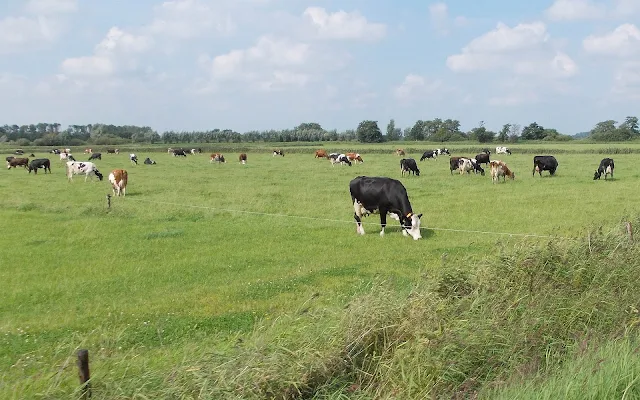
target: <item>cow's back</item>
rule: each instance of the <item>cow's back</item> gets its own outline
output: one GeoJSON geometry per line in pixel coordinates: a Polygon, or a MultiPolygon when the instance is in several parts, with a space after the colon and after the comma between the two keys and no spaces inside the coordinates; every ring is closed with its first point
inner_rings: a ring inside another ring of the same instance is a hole
{"type": "Polygon", "coordinates": [[[357,200],[366,207],[381,206],[379,205],[387,206],[391,205],[391,200],[388,194],[397,194],[401,196],[408,196],[404,186],[400,181],[386,177],[375,177],[359,176],[350,181],[350,192],[353,199],[357,200]]]}

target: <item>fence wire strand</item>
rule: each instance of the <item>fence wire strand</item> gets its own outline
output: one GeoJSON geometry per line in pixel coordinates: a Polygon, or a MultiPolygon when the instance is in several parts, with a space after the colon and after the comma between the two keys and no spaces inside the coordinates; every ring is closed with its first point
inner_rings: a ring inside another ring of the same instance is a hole
{"type": "MultiPolygon", "coordinates": [[[[265,216],[274,217],[298,219],[347,224],[355,224],[354,220],[349,221],[343,220],[305,216],[276,213],[271,213],[243,210],[229,209],[216,207],[195,205],[140,199],[127,198],[127,201],[136,201],[163,205],[167,205],[185,208],[203,209],[213,211],[265,216]]],[[[462,233],[469,233],[506,236],[515,237],[572,240],[578,240],[578,238],[567,237],[526,233],[500,232],[451,228],[427,227],[421,227],[420,230],[427,230],[462,233]]],[[[381,227],[380,223],[362,221],[362,225],[375,226],[381,227]]]]}

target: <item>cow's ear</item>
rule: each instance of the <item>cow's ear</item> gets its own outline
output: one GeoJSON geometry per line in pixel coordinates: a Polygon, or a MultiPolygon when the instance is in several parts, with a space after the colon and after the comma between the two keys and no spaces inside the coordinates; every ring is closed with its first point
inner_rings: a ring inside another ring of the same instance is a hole
{"type": "Polygon", "coordinates": [[[416,216],[420,219],[423,214],[421,213],[416,216]]]}

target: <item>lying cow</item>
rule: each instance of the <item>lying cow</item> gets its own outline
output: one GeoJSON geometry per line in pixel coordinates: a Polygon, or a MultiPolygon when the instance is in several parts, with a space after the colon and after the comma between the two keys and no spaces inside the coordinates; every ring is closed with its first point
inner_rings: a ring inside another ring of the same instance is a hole
{"type": "Polygon", "coordinates": [[[499,182],[499,178],[503,176],[503,181],[506,181],[506,176],[513,180],[515,179],[515,175],[508,167],[505,163],[499,160],[493,160],[490,162],[491,174],[492,182],[494,183],[499,182]]]}
{"type": "Polygon", "coordinates": [[[45,158],[43,159],[36,159],[32,160],[28,167],[28,171],[30,174],[32,170],[35,174],[37,174],[39,168],[44,168],[45,174],[47,173],[47,169],[51,174],[50,164],[50,160],[45,158]]]}
{"type": "Polygon", "coordinates": [[[85,183],[87,180],[87,178],[91,178],[92,181],[94,176],[97,176],[100,181],[104,180],[103,179],[103,175],[99,172],[94,163],[90,162],[86,162],[68,161],[66,164],[66,172],[68,179],[68,181],[72,181],[74,175],[85,175],[85,183]]]}
{"type": "Polygon", "coordinates": [[[595,172],[593,180],[600,179],[602,174],[606,175],[605,176],[605,180],[607,179],[607,175],[610,175],[612,180],[613,178],[614,166],[614,160],[610,158],[606,158],[602,159],[598,168],[595,172]]]}
{"type": "Polygon", "coordinates": [[[538,172],[541,177],[541,171],[549,171],[552,177],[555,173],[558,167],[558,163],[554,156],[535,156],[533,161],[534,167],[532,172],[532,176],[535,176],[535,172],[538,172]]]}
{"type": "Polygon", "coordinates": [[[138,162],[137,155],[133,153],[132,153],[128,156],[130,156],[130,160],[132,164],[138,165],[138,162]]]}
{"type": "Polygon", "coordinates": [[[21,166],[25,168],[26,169],[28,169],[29,158],[12,158],[9,160],[7,156],[7,169],[16,168],[17,166],[21,166]]]}
{"type": "Polygon", "coordinates": [[[224,157],[221,153],[212,153],[210,156],[210,163],[213,163],[214,161],[220,163],[226,163],[226,161],[224,157]]]}
{"type": "Polygon", "coordinates": [[[405,151],[402,149],[396,149],[395,154],[398,156],[403,156],[405,155],[405,151]]]}
{"type": "Polygon", "coordinates": [[[497,148],[496,146],[496,154],[506,154],[510,155],[512,154],[509,148],[505,147],[498,146],[497,148]]]}
{"type": "Polygon", "coordinates": [[[276,155],[284,157],[284,152],[280,150],[274,150],[273,153],[274,158],[276,155]]]}
{"type": "Polygon", "coordinates": [[[241,153],[239,156],[239,162],[244,165],[247,161],[247,154],[245,153],[241,153]]]}
{"type": "Polygon", "coordinates": [[[121,169],[117,169],[112,171],[109,175],[108,180],[112,184],[112,188],[114,196],[126,196],[126,190],[128,178],[128,174],[126,170],[121,169]]]}
{"type": "Polygon", "coordinates": [[[387,213],[391,214],[393,218],[399,220],[401,225],[402,231],[404,236],[410,235],[415,240],[421,239],[420,222],[421,214],[414,214],[408,197],[406,189],[400,181],[391,178],[383,177],[373,177],[359,176],[352,180],[349,185],[352,201],[354,208],[354,218],[356,222],[356,232],[361,235],[366,234],[362,225],[362,217],[378,211],[380,215],[381,231],[379,236],[384,236],[387,213]]]}
{"type": "Polygon", "coordinates": [[[410,159],[401,159],[400,163],[401,173],[403,177],[406,171],[409,175],[412,173],[416,176],[420,176],[420,171],[417,166],[416,160],[412,158],[408,158],[410,159]]]}
{"type": "Polygon", "coordinates": [[[107,149],[107,153],[110,154],[119,154],[119,149],[107,149]]]}
{"type": "Polygon", "coordinates": [[[328,155],[326,151],[321,149],[322,150],[316,150],[315,153],[315,157],[313,158],[328,158],[328,155]]]}
{"type": "Polygon", "coordinates": [[[155,165],[156,163],[156,162],[147,157],[144,161],[144,164],[149,165],[155,165]]]}
{"type": "Polygon", "coordinates": [[[102,160],[101,159],[101,153],[92,153],[88,160],[90,161],[96,159],[102,160]]]}

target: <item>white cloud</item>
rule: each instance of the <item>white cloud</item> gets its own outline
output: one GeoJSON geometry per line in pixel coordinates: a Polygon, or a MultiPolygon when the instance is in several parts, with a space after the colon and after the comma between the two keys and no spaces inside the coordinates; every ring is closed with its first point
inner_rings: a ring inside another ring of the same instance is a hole
{"type": "Polygon", "coordinates": [[[607,55],[613,55],[621,57],[629,56],[640,53],[640,29],[632,24],[627,23],[617,27],[613,31],[603,35],[591,35],[583,40],[583,47],[588,53],[607,55]]]}
{"type": "Polygon", "coordinates": [[[142,52],[147,50],[153,45],[153,39],[150,37],[142,35],[134,35],[124,31],[117,27],[112,27],[108,32],[104,39],[96,46],[96,52],[113,52],[136,53],[142,52]]]}
{"type": "Polygon", "coordinates": [[[54,42],[59,37],[62,32],[62,27],[57,21],[41,16],[36,18],[18,17],[6,17],[0,21],[0,54],[7,54],[25,51],[54,42]]]}
{"type": "Polygon", "coordinates": [[[78,7],[77,0],[31,0],[27,2],[25,7],[26,11],[39,15],[44,15],[62,13],[71,13],[77,11],[78,7]]]}
{"type": "Polygon", "coordinates": [[[640,61],[623,62],[616,70],[614,76],[612,92],[614,101],[640,101],[640,61]]]}
{"type": "Polygon", "coordinates": [[[228,34],[234,31],[235,27],[228,12],[222,7],[213,7],[210,2],[198,0],[173,0],[166,1],[159,6],[155,8],[155,17],[148,27],[149,32],[156,35],[164,35],[181,39],[188,39],[211,34],[228,34]]]}
{"type": "Polygon", "coordinates": [[[429,5],[429,16],[432,27],[440,34],[445,35],[450,33],[452,25],[458,27],[466,25],[468,23],[468,19],[463,16],[457,16],[451,20],[447,4],[442,2],[434,3],[429,5]]]}
{"type": "Polygon", "coordinates": [[[574,75],[579,71],[576,63],[566,54],[555,49],[546,28],[545,24],[540,21],[526,24],[519,24],[512,28],[502,23],[498,23],[495,29],[474,39],[457,54],[448,57],[446,63],[449,68],[456,72],[468,72],[497,69],[509,69],[517,74],[553,77],[569,77],[574,75]]]}
{"type": "Polygon", "coordinates": [[[69,58],[63,61],[61,67],[66,74],[74,76],[91,77],[101,77],[110,75],[115,72],[115,66],[110,58],[102,56],[88,56],[86,57],[69,58]]]}
{"type": "Polygon", "coordinates": [[[556,0],[545,12],[548,18],[555,21],[567,21],[582,20],[599,19],[606,15],[607,9],[603,4],[597,4],[589,0],[556,0]]]}
{"type": "Polygon", "coordinates": [[[307,18],[315,30],[318,36],[323,39],[343,39],[366,40],[378,40],[382,38],[386,35],[387,28],[385,24],[369,22],[365,17],[356,12],[346,12],[341,10],[333,13],[328,13],[324,8],[318,7],[308,7],[303,13],[303,17],[307,18]]]}
{"type": "Polygon", "coordinates": [[[394,95],[398,100],[405,101],[413,100],[434,92],[438,90],[442,85],[440,81],[429,82],[422,76],[415,74],[407,74],[402,83],[393,90],[394,95]]]}

